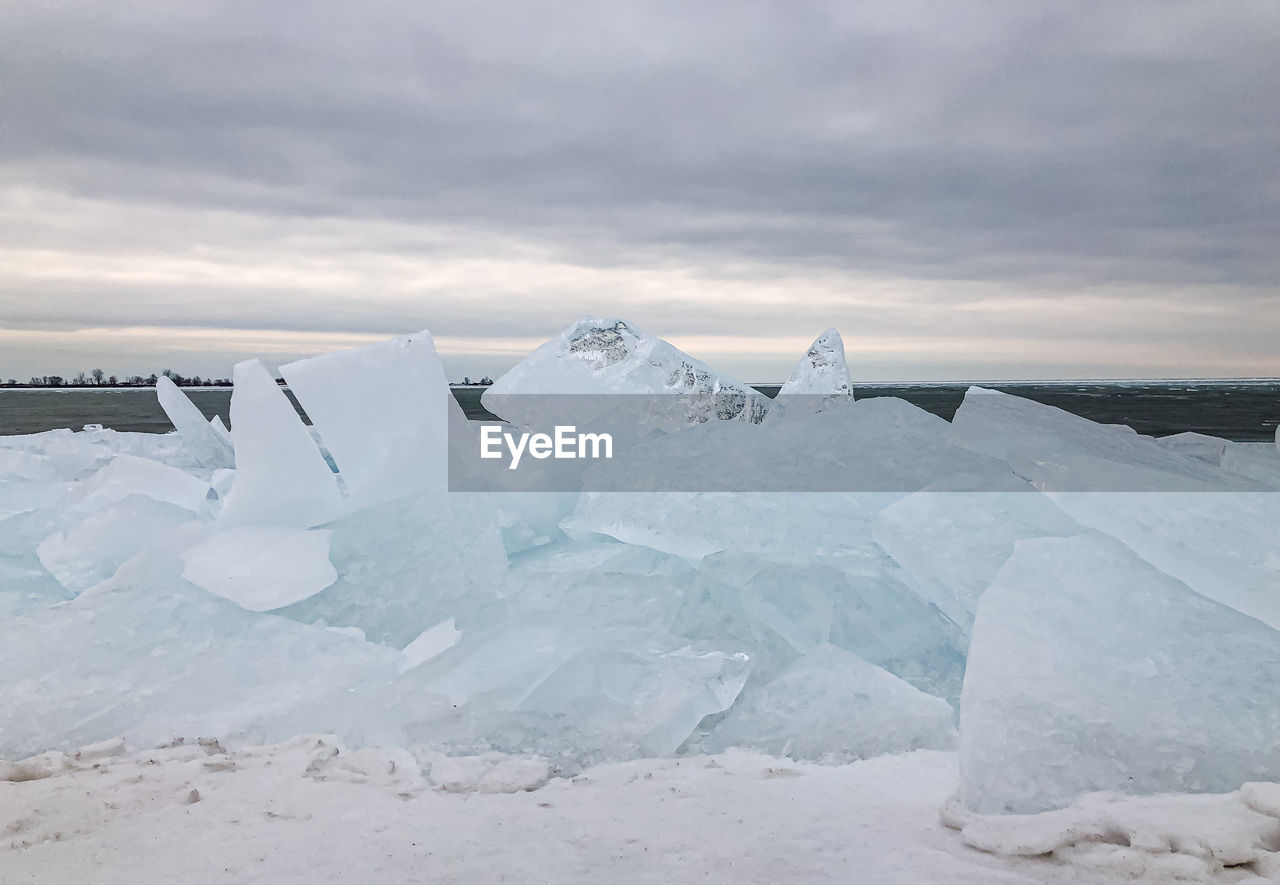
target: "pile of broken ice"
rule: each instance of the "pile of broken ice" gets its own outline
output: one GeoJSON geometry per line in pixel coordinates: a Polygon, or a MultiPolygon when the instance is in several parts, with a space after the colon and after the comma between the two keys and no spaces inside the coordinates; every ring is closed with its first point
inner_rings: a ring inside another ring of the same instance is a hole
{"type": "Polygon", "coordinates": [[[637,436],[620,456],[657,470],[673,459],[731,472],[735,445],[766,439],[780,474],[856,480],[865,493],[447,492],[448,422],[463,421],[428,333],[284,365],[280,371],[313,423],[307,427],[261,362],[236,365],[229,434],[162,377],[156,393],[177,430],[166,435],[64,430],[0,440],[0,759],[125,735],[142,744],[197,734],[244,742],[278,741],[302,732],[333,732],[350,744],[423,745],[448,753],[506,752],[545,755],[567,772],[598,761],[748,747],[810,760],[841,761],[920,748],[960,749],[963,802],[977,813],[1061,808],[1082,792],[1226,791],[1280,775],[1280,452],[1191,434],[1156,440],[1005,394],[973,388],[951,423],[894,398],[852,400],[842,344],[833,329],[820,336],[774,402],[622,321],[585,319],[539,349],[486,393],[485,404],[515,426],[533,422],[524,393],[687,393],[712,403],[682,430],[637,436]]]}

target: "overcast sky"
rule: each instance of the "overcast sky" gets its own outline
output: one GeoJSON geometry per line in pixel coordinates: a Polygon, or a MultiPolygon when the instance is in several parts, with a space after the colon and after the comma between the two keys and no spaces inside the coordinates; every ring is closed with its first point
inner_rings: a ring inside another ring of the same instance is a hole
{"type": "Polygon", "coordinates": [[[814,336],[836,325],[857,380],[1071,377],[1280,376],[1280,12],[1274,0],[1115,2],[590,2],[163,2],[35,3],[0,6],[0,378],[88,370],[228,374],[234,360],[261,355],[268,363],[429,328],[455,377],[497,373],[581,315],[621,316],[748,382],[783,378],[814,336]]]}

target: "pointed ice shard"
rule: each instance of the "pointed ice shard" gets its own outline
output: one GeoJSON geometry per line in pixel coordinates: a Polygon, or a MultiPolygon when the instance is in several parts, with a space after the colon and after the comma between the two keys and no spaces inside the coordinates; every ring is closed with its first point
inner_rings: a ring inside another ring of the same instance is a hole
{"type": "Polygon", "coordinates": [[[446,454],[450,417],[465,422],[461,409],[449,391],[447,378],[429,332],[425,331],[358,348],[339,351],[283,365],[280,369],[337,464],[353,507],[365,506],[423,490],[444,491],[447,485],[446,454]]]}
{"type": "Polygon", "coordinates": [[[288,398],[261,362],[255,359],[235,364],[231,415],[236,465],[235,478],[218,518],[221,526],[254,524],[308,528],[329,521],[339,512],[342,502],[336,479],[288,398]]]}
{"type": "Polygon", "coordinates": [[[749,386],[717,371],[658,337],[646,333],[622,320],[587,316],[547,342],[498,379],[482,396],[484,406],[514,424],[531,424],[539,418],[539,405],[518,394],[679,394],[703,398],[714,404],[714,416],[759,421],[767,410],[769,399],[749,386]]]}
{"type": "Polygon", "coordinates": [[[233,465],[233,449],[229,442],[222,437],[184,393],[166,376],[159,376],[156,385],[157,397],[162,408],[175,428],[184,445],[200,465],[210,469],[227,468],[233,465]]]}
{"type": "Polygon", "coordinates": [[[792,372],[791,376],[778,392],[778,396],[806,396],[831,397],[833,401],[852,400],[849,376],[849,365],[845,360],[845,343],[835,329],[828,329],[818,336],[792,372]]]}

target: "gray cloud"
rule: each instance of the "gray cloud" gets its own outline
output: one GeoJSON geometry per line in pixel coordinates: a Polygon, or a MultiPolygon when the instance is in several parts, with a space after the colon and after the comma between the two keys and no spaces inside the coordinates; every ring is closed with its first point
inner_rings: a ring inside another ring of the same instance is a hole
{"type": "MultiPolygon", "coordinates": [[[[7,243],[77,253],[111,248],[250,251],[266,243],[306,264],[333,243],[287,237],[333,218],[343,222],[341,252],[442,259],[526,245],[545,259],[594,269],[691,268],[712,279],[785,280],[793,276],[957,282],[926,287],[928,309],[917,309],[900,285],[880,325],[888,333],[926,333],[944,311],[982,297],[971,284],[989,284],[992,296],[1059,301],[1075,293],[1122,285],[1133,303],[1231,305],[1211,334],[1224,354],[1258,329],[1248,318],[1277,308],[1280,228],[1280,115],[1273,97],[1280,84],[1280,13],[1272,3],[866,3],[387,3],[361,10],[324,0],[313,4],[59,4],[12,10],[0,35],[0,183],[121,207],[152,207],[189,216],[177,229],[69,225],[54,211],[0,224],[7,243]],[[362,235],[360,224],[395,223],[362,235]]],[[[0,301],[8,328],[111,322],[393,331],[423,321],[452,334],[528,334],[561,326],[584,297],[531,300],[519,286],[420,286],[420,300],[319,292],[300,313],[300,286],[219,277],[169,287],[87,273],[58,281],[4,275],[0,301]]],[[[621,305],[687,322],[691,331],[780,321],[767,305],[701,304],[652,292],[620,297],[621,305]]],[[[979,318],[1003,333],[1040,334],[1030,305],[1021,314],[979,318]]],[[[1096,336],[1123,339],[1140,327],[1094,317],[1096,336]]],[[[970,328],[969,315],[946,315],[948,327],[970,328]]]]}

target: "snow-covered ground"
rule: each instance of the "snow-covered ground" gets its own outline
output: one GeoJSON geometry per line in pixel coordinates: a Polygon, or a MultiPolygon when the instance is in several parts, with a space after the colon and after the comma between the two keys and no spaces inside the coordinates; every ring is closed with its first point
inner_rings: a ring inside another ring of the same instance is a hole
{"type": "Polygon", "coordinates": [[[0,770],[0,882],[89,882],[111,885],[224,882],[299,883],[575,882],[904,883],[1239,882],[1278,869],[1267,847],[1280,847],[1279,793],[1107,801],[1101,796],[1052,816],[964,818],[962,811],[939,814],[957,782],[955,754],[927,750],[828,767],[740,751],[680,759],[650,759],[594,767],[573,778],[548,778],[546,763],[504,757],[460,759],[373,749],[346,751],[331,737],[313,735],[266,747],[227,750],[212,740],[137,752],[113,741],[70,756],[48,756],[0,770]]]}

